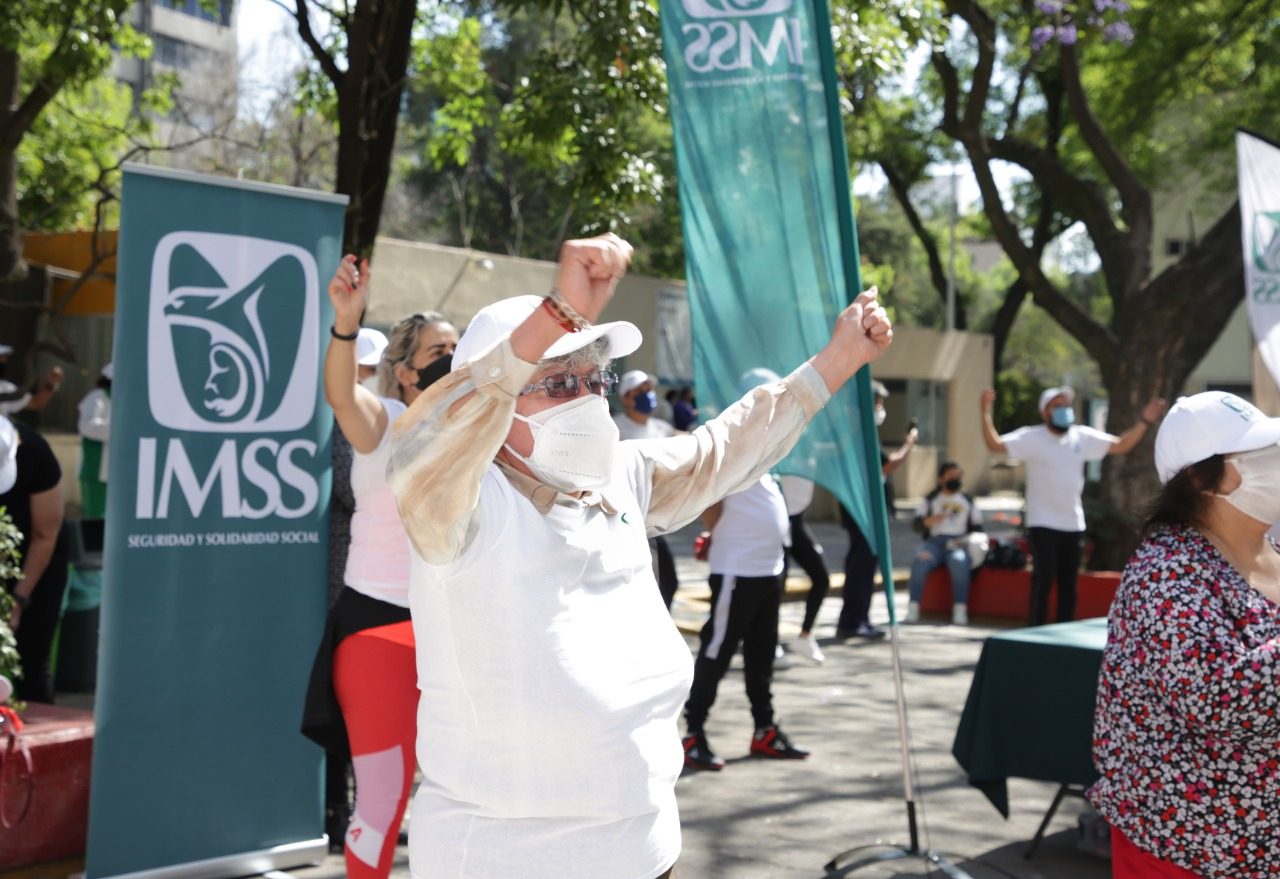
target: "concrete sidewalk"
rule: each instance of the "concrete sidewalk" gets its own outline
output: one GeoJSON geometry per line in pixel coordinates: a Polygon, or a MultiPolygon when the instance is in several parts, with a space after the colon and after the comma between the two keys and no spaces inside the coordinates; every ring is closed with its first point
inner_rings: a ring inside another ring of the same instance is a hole
{"type": "MultiPolygon", "coordinates": [[[[841,600],[837,596],[825,602],[816,631],[828,655],[825,664],[813,665],[798,659],[775,675],[773,691],[780,721],[796,743],[813,750],[810,760],[799,762],[762,761],[747,757],[752,725],[737,660],[723,683],[707,729],[712,745],[729,763],[721,773],[688,773],[677,782],[684,829],[684,849],[677,871],[680,879],[821,879],[825,862],[845,849],[881,841],[908,842],[889,641],[836,643],[832,638],[841,600]]],[[[971,788],[949,751],[983,640],[997,629],[981,626],[920,625],[900,628],[899,640],[916,766],[916,800],[924,845],[947,854],[976,879],[1009,875],[1029,879],[1104,879],[1110,875],[1108,862],[1076,849],[1076,822],[1084,804],[1072,798],[1063,804],[1034,860],[1022,856],[1057,788],[1052,784],[1013,779],[1009,785],[1011,816],[1006,822],[976,789],[971,788]]],[[[674,613],[692,650],[696,650],[695,631],[705,618],[706,565],[692,559],[692,541],[699,528],[693,526],[672,537],[682,581],[674,613]]],[[[846,542],[841,528],[828,523],[810,523],[835,574],[841,569],[846,542]]],[[[925,863],[904,860],[859,870],[855,877],[900,877],[929,875],[925,863]]],[[[917,540],[907,520],[892,523],[894,559],[909,559],[917,540]]],[[[345,874],[340,856],[318,867],[292,872],[306,879],[334,879],[345,874]]],[[[792,600],[782,607],[783,640],[798,632],[804,604],[792,600]]],[[[1010,512],[1012,501],[996,498],[979,502],[987,512],[1010,512]]],[[[881,593],[872,605],[873,621],[887,625],[888,611],[881,593]]],[[[801,598],[808,585],[802,574],[791,580],[790,597],[801,598]]],[[[407,849],[400,847],[394,875],[407,878],[407,849]]],[[[905,613],[906,595],[898,593],[898,618],[905,613]]]]}

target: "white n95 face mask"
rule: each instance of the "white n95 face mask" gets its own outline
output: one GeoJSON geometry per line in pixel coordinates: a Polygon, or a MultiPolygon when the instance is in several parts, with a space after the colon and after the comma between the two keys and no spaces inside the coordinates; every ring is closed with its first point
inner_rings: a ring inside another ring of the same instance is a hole
{"type": "Polygon", "coordinates": [[[1241,477],[1241,484],[1230,493],[1217,495],[1253,519],[1272,525],[1280,521],[1280,445],[1272,445],[1256,451],[1230,456],[1226,459],[1235,466],[1241,477]]]}
{"type": "Polygon", "coordinates": [[[535,477],[546,484],[565,492],[597,490],[608,484],[612,475],[614,458],[619,440],[619,431],[609,412],[608,405],[603,397],[589,394],[526,417],[515,413],[515,418],[529,425],[533,436],[533,450],[527,459],[506,445],[507,450],[526,465],[535,477]]]}

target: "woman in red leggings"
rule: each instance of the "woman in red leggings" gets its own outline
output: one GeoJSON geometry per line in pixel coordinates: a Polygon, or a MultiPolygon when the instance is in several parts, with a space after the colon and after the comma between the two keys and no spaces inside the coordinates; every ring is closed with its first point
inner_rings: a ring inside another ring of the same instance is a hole
{"type": "Polygon", "coordinates": [[[357,377],[356,341],[367,299],[369,265],[347,255],[327,288],[336,315],[325,363],[325,393],[339,427],[352,447],[351,487],[355,502],[343,589],[331,609],[310,681],[302,732],[325,747],[334,760],[350,756],[355,778],[355,803],[344,846],[348,876],[357,879],[385,879],[389,874],[414,773],[415,716],[418,700],[414,643],[408,608],[409,544],[385,478],[389,427],[429,382],[432,363],[453,352],[459,333],[439,313],[415,313],[394,326],[376,370],[376,393],[357,377]]]}

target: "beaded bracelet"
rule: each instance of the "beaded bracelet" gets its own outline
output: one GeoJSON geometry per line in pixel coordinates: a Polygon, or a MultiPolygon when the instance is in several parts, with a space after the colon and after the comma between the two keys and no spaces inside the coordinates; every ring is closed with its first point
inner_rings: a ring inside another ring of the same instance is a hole
{"type": "Polygon", "coordinates": [[[560,326],[567,332],[578,332],[590,327],[591,323],[568,304],[558,290],[553,289],[542,301],[542,305],[556,322],[560,326]]]}

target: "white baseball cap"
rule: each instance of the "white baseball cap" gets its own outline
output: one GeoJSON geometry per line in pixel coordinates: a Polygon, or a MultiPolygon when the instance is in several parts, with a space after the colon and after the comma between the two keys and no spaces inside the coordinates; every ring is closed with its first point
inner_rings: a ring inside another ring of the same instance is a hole
{"type": "Polygon", "coordinates": [[[1068,405],[1074,402],[1075,396],[1074,390],[1068,386],[1063,386],[1046,389],[1040,396],[1039,399],[1038,411],[1043,412],[1048,404],[1056,397],[1060,395],[1066,396],[1068,405]]]}
{"type": "Polygon", "coordinates": [[[5,380],[0,380],[0,415],[8,415],[24,410],[31,398],[30,392],[24,391],[12,382],[5,380]]]}
{"type": "Polygon", "coordinates": [[[1210,391],[1179,399],[1164,417],[1155,441],[1155,459],[1160,482],[1166,483],[1183,468],[1216,455],[1250,451],[1280,443],[1280,418],[1268,418],[1252,404],[1232,394],[1219,391],[1210,391]]]}
{"type": "Polygon", "coordinates": [[[642,370],[632,370],[625,373],[620,379],[618,391],[619,395],[625,395],[636,388],[646,383],[655,384],[654,379],[648,374],[642,370]]]}
{"type": "Polygon", "coordinates": [[[112,381],[114,373],[113,361],[109,361],[101,368],[100,372],[101,376],[109,381],[112,381]]]}
{"type": "MultiPolygon", "coordinates": [[[[525,321],[541,305],[543,297],[529,294],[501,300],[486,307],[476,314],[463,334],[454,352],[452,369],[456,370],[481,356],[525,321]]],[[[543,353],[542,359],[552,359],[565,356],[584,347],[601,338],[607,338],[609,345],[607,357],[614,358],[625,356],[638,349],[643,339],[638,328],[625,320],[592,325],[578,332],[566,333],[543,353]]]]}
{"type": "Polygon", "coordinates": [[[361,366],[377,366],[388,343],[387,337],[376,329],[361,327],[358,331],[356,342],[356,348],[357,364],[361,366]]]}
{"type": "Polygon", "coordinates": [[[7,416],[0,415],[0,494],[4,494],[11,490],[16,481],[17,470],[16,459],[18,440],[16,428],[7,416]]]}

